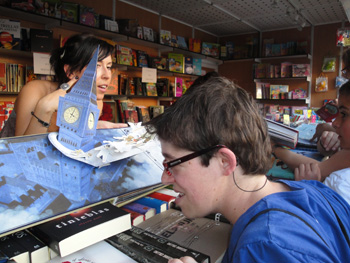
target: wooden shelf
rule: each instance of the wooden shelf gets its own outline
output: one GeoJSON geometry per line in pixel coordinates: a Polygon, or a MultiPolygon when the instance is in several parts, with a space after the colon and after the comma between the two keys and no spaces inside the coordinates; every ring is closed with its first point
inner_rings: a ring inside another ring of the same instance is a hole
{"type": "Polygon", "coordinates": [[[281,78],[256,78],[255,77],[254,82],[271,81],[279,81],[283,80],[287,81],[292,80],[297,80],[310,81],[311,79],[311,77],[309,76],[305,77],[297,77],[281,78]]]}
{"type": "Polygon", "coordinates": [[[309,98],[304,98],[306,99],[257,99],[255,100],[259,103],[268,104],[281,104],[285,105],[300,106],[306,106],[309,102],[309,98]]]}
{"type": "Polygon", "coordinates": [[[278,60],[293,59],[306,58],[310,60],[312,59],[312,56],[309,54],[303,54],[299,55],[295,55],[279,56],[263,57],[253,59],[256,61],[254,62],[260,62],[264,60],[278,60]]]}

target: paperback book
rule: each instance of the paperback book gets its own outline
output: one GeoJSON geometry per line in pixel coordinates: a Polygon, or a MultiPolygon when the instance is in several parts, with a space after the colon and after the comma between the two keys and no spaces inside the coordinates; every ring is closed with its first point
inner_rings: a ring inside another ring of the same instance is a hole
{"type": "Polygon", "coordinates": [[[268,128],[268,132],[273,141],[281,145],[286,146],[293,149],[295,148],[298,142],[298,139],[299,131],[281,123],[271,120],[265,118],[268,128]]]}
{"type": "Polygon", "coordinates": [[[0,44],[0,48],[10,49],[19,50],[20,48],[20,42],[21,32],[20,23],[21,22],[7,19],[0,19],[0,37],[1,39],[0,44]]]}
{"type": "Polygon", "coordinates": [[[168,56],[169,67],[169,71],[180,73],[184,73],[184,55],[182,54],[173,53],[169,53],[168,56]]]}
{"type": "Polygon", "coordinates": [[[131,221],[130,214],[120,208],[113,205],[109,202],[106,202],[92,207],[86,208],[70,214],[30,228],[30,232],[50,247],[55,252],[61,256],[65,256],[75,252],[81,249],[103,240],[111,236],[124,231],[131,227],[131,221]]]}
{"type": "Polygon", "coordinates": [[[202,253],[210,256],[210,262],[220,262],[227,248],[232,227],[230,224],[213,220],[214,219],[204,218],[189,219],[184,216],[181,211],[174,209],[169,209],[166,211],[156,215],[138,225],[137,227],[152,233],[163,238],[165,238],[182,246],[202,253]]]}

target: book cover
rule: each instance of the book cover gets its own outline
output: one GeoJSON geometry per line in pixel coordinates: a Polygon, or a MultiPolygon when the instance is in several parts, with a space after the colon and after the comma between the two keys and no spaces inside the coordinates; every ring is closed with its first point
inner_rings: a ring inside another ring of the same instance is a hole
{"type": "Polygon", "coordinates": [[[126,95],[132,95],[130,96],[136,95],[136,88],[135,84],[134,79],[133,77],[128,77],[128,84],[127,82],[128,87],[127,85],[126,95]]]}
{"type": "Polygon", "coordinates": [[[141,105],[136,107],[139,112],[139,117],[140,115],[139,121],[140,121],[144,124],[149,121],[150,121],[150,119],[149,108],[145,106],[141,106],[141,105]]]}
{"type": "Polygon", "coordinates": [[[157,91],[156,83],[146,83],[147,96],[158,96],[157,91]]]}
{"type": "Polygon", "coordinates": [[[119,72],[117,68],[113,67],[112,66],[111,73],[111,80],[107,88],[106,94],[111,95],[117,95],[119,94],[118,83],[118,78],[119,72]]]}
{"type": "Polygon", "coordinates": [[[151,60],[151,67],[154,68],[155,68],[159,70],[167,70],[168,66],[167,65],[167,58],[163,57],[153,57],[149,60],[151,60]]]}
{"type": "Polygon", "coordinates": [[[11,235],[14,240],[29,252],[30,262],[34,263],[38,262],[39,263],[47,262],[50,260],[49,253],[49,248],[42,242],[26,230],[22,230],[24,231],[19,231],[11,235]]]}
{"type": "Polygon", "coordinates": [[[320,118],[326,122],[331,122],[337,117],[339,113],[339,109],[338,108],[334,103],[330,102],[331,103],[327,103],[317,110],[316,113],[320,118]]]}
{"type": "Polygon", "coordinates": [[[75,3],[67,2],[62,2],[61,5],[61,18],[64,20],[76,23],[78,22],[79,4],[75,3]]]}
{"type": "Polygon", "coordinates": [[[292,64],[292,77],[306,77],[310,75],[310,64],[292,64]]]}
{"type": "Polygon", "coordinates": [[[32,52],[36,52],[49,53],[52,51],[53,47],[53,31],[51,30],[39,29],[35,29],[31,28],[30,30],[31,50],[32,52]]]}
{"type": "Polygon", "coordinates": [[[108,243],[135,260],[135,261],[139,262],[156,263],[169,263],[167,262],[174,257],[163,252],[157,248],[146,243],[142,241],[132,237],[132,236],[125,233],[121,233],[106,239],[108,243]]]}
{"type": "Polygon", "coordinates": [[[162,105],[154,105],[150,106],[150,117],[153,118],[163,113],[164,113],[164,106],[162,105]]]}
{"type": "Polygon", "coordinates": [[[189,41],[189,50],[193,52],[200,53],[201,53],[201,40],[199,39],[194,38],[190,38],[189,41]]]}
{"type": "Polygon", "coordinates": [[[35,1],[36,9],[36,13],[46,16],[54,17],[57,18],[61,18],[61,0],[47,0],[45,1],[35,1]]]}
{"type": "Polygon", "coordinates": [[[188,50],[188,46],[186,41],[184,37],[180,36],[177,36],[177,39],[178,47],[182,49],[188,50]]]}
{"type": "Polygon", "coordinates": [[[189,74],[193,74],[193,58],[191,57],[185,57],[184,73],[189,74]]]}
{"type": "MultiPolygon", "coordinates": [[[[131,263],[136,262],[130,257],[105,241],[101,241],[69,255],[62,257],[57,256],[51,259],[49,263],[100,263],[98,262],[107,263],[116,262],[131,263]]],[[[36,261],[31,263],[37,263],[36,261]]],[[[40,263],[42,262],[37,262],[40,263]]]]}
{"type": "Polygon", "coordinates": [[[5,91],[7,90],[6,75],[6,63],[4,62],[0,62],[0,91],[5,91]]]}
{"type": "Polygon", "coordinates": [[[173,209],[168,209],[168,210],[153,217],[141,223],[137,227],[179,244],[180,245],[200,252],[210,256],[210,262],[220,262],[227,248],[232,226],[230,224],[222,222],[218,222],[212,219],[206,218],[202,218],[190,219],[185,217],[179,210],[173,209]]]}
{"type": "Polygon", "coordinates": [[[287,78],[292,77],[292,63],[288,62],[284,62],[282,63],[281,64],[281,78],[287,78]]]}
{"type": "Polygon", "coordinates": [[[184,82],[183,78],[175,77],[175,97],[181,97],[183,93],[183,86],[184,82]]]}
{"type": "Polygon", "coordinates": [[[142,96],[144,96],[147,95],[143,93],[141,78],[139,77],[134,77],[135,93],[135,95],[142,96]]]}
{"type": "Polygon", "coordinates": [[[143,26],[142,29],[143,27],[143,39],[149,41],[154,42],[154,36],[153,29],[148,27],[143,26]]]}
{"type": "Polygon", "coordinates": [[[177,39],[177,35],[172,34],[171,37],[171,44],[169,44],[173,47],[178,47],[177,39]]]}
{"type": "Polygon", "coordinates": [[[193,258],[200,263],[210,263],[210,257],[202,253],[180,245],[165,238],[161,237],[137,227],[132,227],[131,229],[124,232],[124,234],[128,235],[135,239],[155,247],[159,249],[163,253],[167,254],[175,258],[180,258],[185,256],[189,256],[193,258]]]}
{"type": "Polygon", "coordinates": [[[193,58],[193,73],[194,75],[198,75],[198,76],[202,75],[202,59],[193,58]]]}
{"type": "Polygon", "coordinates": [[[148,67],[148,56],[147,52],[139,50],[137,52],[137,65],[140,67],[148,67]]]}
{"type": "Polygon", "coordinates": [[[160,35],[160,44],[162,44],[166,45],[171,46],[171,31],[161,29],[160,32],[159,37],[160,35]]]}
{"type": "Polygon", "coordinates": [[[271,120],[265,118],[268,128],[268,132],[273,141],[281,145],[286,146],[293,149],[296,147],[298,141],[299,131],[288,126],[275,121],[271,120]]]}
{"type": "Polygon", "coordinates": [[[202,54],[218,58],[220,57],[220,44],[206,42],[202,42],[202,54]]]}
{"type": "Polygon", "coordinates": [[[124,110],[125,122],[127,123],[131,122],[129,123],[138,123],[139,121],[138,114],[136,109],[127,109],[129,110],[124,110]]]}
{"type": "Polygon", "coordinates": [[[85,25],[98,28],[99,26],[99,14],[97,14],[94,10],[94,8],[86,6],[82,4],[80,4],[79,7],[79,23],[85,25]]]}
{"type": "Polygon", "coordinates": [[[0,19],[0,48],[10,49],[19,50],[20,48],[20,44],[21,32],[20,23],[21,22],[12,20],[6,19],[0,19]]]}
{"type": "Polygon", "coordinates": [[[180,73],[184,73],[184,55],[182,54],[173,53],[169,53],[168,55],[169,71],[180,73]]]}
{"type": "Polygon", "coordinates": [[[16,240],[10,235],[6,236],[4,236],[0,238],[0,251],[5,254],[8,258],[15,261],[15,262],[22,263],[29,263],[30,258],[29,257],[29,253],[26,248],[22,247],[18,242],[17,244],[16,240]]]}
{"type": "Polygon", "coordinates": [[[131,222],[133,226],[136,226],[145,220],[145,216],[144,215],[137,212],[131,210],[124,207],[121,207],[123,210],[129,213],[130,213],[131,218],[131,222]]]}
{"type": "Polygon", "coordinates": [[[30,228],[31,233],[41,240],[57,253],[61,256],[66,256],[88,246],[98,242],[118,233],[125,231],[131,227],[131,221],[130,214],[108,202],[91,207],[86,208],[70,214],[30,228]]]}
{"type": "Polygon", "coordinates": [[[119,74],[118,77],[118,83],[119,95],[126,95],[128,83],[128,76],[125,74],[119,74]]]}
{"type": "Polygon", "coordinates": [[[147,196],[140,198],[134,201],[139,204],[151,207],[156,209],[156,214],[166,211],[168,209],[168,205],[165,201],[147,196]]]}
{"type": "Polygon", "coordinates": [[[174,201],[175,202],[176,197],[174,196],[159,192],[155,192],[148,195],[148,196],[153,198],[161,200],[167,202],[168,206],[168,209],[173,207],[175,205],[174,201]]]}
{"type": "Polygon", "coordinates": [[[156,213],[156,209],[148,206],[142,205],[138,203],[134,202],[132,202],[122,206],[125,208],[139,213],[144,215],[145,216],[145,220],[147,220],[154,216],[156,213]]]}
{"type": "Polygon", "coordinates": [[[127,46],[117,45],[117,63],[123,65],[132,66],[134,65],[133,60],[133,55],[132,48],[126,47],[127,46]]]}
{"type": "Polygon", "coordinates": [[[288,93],[289,89],[289,86],[287,85],[270,85],[270,99],[281,99],[281,95],[284,93],[288,93]]]}
{"type": "Polygon", "coordinates": [[[166,97],[168,96],[169,84],[169,79],[165,78],[158,78],[157,81],[156,85],[157,89],[157,93],[159,97],[166,97]]]}
{"type": "Polygon", "coordinates": [[[186,92],[192,85],[194,81],[195,80],[191,80],[185,79],[184,81],[183,90],[183,94],[186,93],[186,92]]]}

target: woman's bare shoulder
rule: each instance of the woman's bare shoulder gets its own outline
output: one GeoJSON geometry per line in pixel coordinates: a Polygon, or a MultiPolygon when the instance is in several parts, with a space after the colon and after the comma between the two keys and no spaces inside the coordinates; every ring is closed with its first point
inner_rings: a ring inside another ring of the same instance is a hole
{"type": "Polygon", "coordinates": [[[20,95],[22,92],[23,94],[27,93],[31,93],[32,95],[36,94],[40,96],[44,96],[51,93],[58,88],[57,87],[58,84],[54,82],[46,80],[33,80],[29,82],[21,89],[20,95]]]}

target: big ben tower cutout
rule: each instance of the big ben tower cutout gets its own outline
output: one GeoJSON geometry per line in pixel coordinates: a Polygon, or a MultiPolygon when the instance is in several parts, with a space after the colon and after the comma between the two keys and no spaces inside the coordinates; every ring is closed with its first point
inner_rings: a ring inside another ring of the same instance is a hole
{"type": "Polygon", "coordinates": [[[96,133],[96,128],[99,116],[99,110],[97,106],[96,87],[96,67],[98,59],[99,49],[98,47],[91,60],[87,66],[82,76],[73,87],[70,92],[63,97],[59,97],[59,102],[56,125],[59,127],[58,138],[58,142],[70,150],[76,150],[80,149],[87,151],[94,147],[94,142],[93,138],[96,133]]]}

